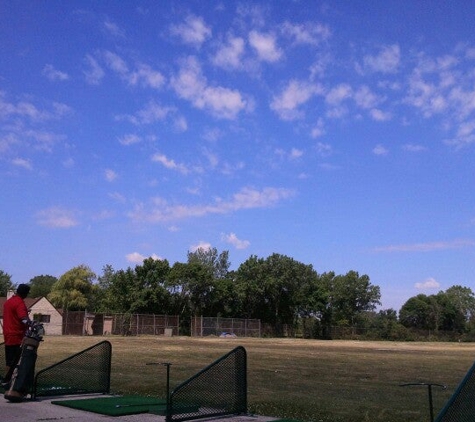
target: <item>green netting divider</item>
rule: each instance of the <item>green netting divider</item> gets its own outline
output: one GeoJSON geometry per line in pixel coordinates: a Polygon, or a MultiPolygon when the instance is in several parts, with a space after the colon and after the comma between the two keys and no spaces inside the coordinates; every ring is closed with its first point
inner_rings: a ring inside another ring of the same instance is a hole
{"type": "Polygon", "coordinates": [[[101,393],[106,394],[110,392],[111,359],[112,355],[112,344],[108,341],[102,341],[53,365],[46,368],[38,372],[35,377],[32,395],[32,399],[41,396],[53,396],[78,394],[101,393]]]}
{"type": "Polygon", "coordinates": [[[435,422],[471,422],[475,421],[475,363],[464,377],[464,378],[452,396],[437,417],[435,422]]]}
{"type": "Polygon", "coordinates": [[[169,398],[169,406],[166,418],[166,422],[173,422],[217,416],[247,413],[247,353],[243,347],[239,346],[199,372],[173,390],[169,398]]]}

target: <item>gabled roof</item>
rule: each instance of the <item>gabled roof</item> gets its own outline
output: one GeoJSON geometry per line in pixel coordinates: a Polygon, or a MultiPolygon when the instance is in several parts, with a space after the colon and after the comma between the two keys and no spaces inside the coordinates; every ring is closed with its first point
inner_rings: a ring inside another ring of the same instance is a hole
{"type": "MultiPolygon", "coordinates": [[[[24,299],[26,307],[27,307],[28,311],[38,302],[44,297],[42,296],[43,297],[32,298],[28,298],[24,299]]],[[[7,299],[6,297],[0,297],[0,317],[4,318],[3,317],[3,306],[7,299]]]]}

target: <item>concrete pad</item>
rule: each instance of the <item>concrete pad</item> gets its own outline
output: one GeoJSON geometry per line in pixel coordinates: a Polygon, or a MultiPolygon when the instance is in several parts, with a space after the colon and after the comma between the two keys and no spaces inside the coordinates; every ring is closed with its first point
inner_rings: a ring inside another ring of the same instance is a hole
{"type": "MultiPolygon", "coordinates": [[[[147,413],[143,413],[135,415],[117,416],[109,416],[65,407],[53,404],[50,402],[63,399],[67,400],[84,398],[105,397],[102,395],[83,395],[79,396],[74,396],[46,398],[39,398],[36,400],[26,400],[20,403],[11,403],[0,396],[0,420],[11,422],[37,422],[54,421],[77,422],[83,421],[92,422],[146,422],[150,421],[159,422],[165,422],[165,417],[147,413]]],[[[216,422],[220,421],[233,422],[269,422],[277,418],[254,415],[237,415],[239,416],[200,419],[200,421],[211,421],[216,422]]]]}

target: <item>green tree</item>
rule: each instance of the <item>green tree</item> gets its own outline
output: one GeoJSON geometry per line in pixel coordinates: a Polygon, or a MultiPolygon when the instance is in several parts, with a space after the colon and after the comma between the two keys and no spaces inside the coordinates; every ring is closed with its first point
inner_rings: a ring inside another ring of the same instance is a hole
{"type": "Polygon", "coordinates": [[[168,314],[171,307],[171,294],[166,285],[170,270],[169,262],[166,260],[158,260],[151,258],[143,260],[143,264],[135,267],[135,283],[133,296],[134,300],[131,307],[131,312],[142,313],[168,314]]]}
{"type": "Polygon", "coordinates": [[[275,253],[263,260],[252,256],[237,269],[236,276],[236,292],[240,298],[241,308],[247,318],[258,318],[274,326],[277,333],[281,333],[284,325],[294,327],[307,299],[306,294],[311,286],[316,286],[317,275],[312,266],[301,263],[287,256],[275,253]]]}
{"type": "Polygon", "coordinates": [[[11,275],[1,270],[0,271],[0,296],[6,297],[9,290],[15,289],[15,285],[12,283],[11,279],[11,275]]]}
{"type": "Polygon", "coordinates": [[[211,297],[214,287],[214,280],[211,271],[209,267],[199,262],[183,263],[176,262],[171,268],[167,285],[173,297],[173,305],[175,310],[180,317],[202,316],[206,316],[208,310],[211,303],[211,297]]]}
{"type": "Polygon", "coordinates": [[[89,267],[83,265],[75,267],[63,274],[53,286],[48,298],[54,306],[67,310],[81,310],[94,308],[94,295],[97,291],[97,287],[92,283],[96,276],[89,267]]]}
{"type": "Polygon", "coordinates": [[[363,312],[375,310],[377,305],[380,304],[380,288],[371,284],[369,276],[365,275],[360,276],[358,272],[354,271],[350,271],[346,274],[333,277],[325,281],[330,284],[326,286],[329,293],[329,300],[328,305],[331,309],[332,319],[332,324],[347,325],[353,325],[358,323],[358,318],[363,312]]]}
{"type": "Polygon", "coordinates": [[[58,280],[56,277],[49,275],[39,275],[41,276],[36,276],[30,279],[29,283],[31,287],[29,296],[34,298],[41,297],[47,297],[51,291],[53,286],[58,280]]]}
{"type": "Polygon", "coordinates": [[[223,279],[227,277],[230,265],[229,258],[229,251],[224,251],[218,254],[218,250],[215,248],[203,249],[205,248],[199,248],[194,252],[188,252],[187,257],[187,262],[190,263],[198,262],[209,268],[212,274],[215,279],[223,279]]]}

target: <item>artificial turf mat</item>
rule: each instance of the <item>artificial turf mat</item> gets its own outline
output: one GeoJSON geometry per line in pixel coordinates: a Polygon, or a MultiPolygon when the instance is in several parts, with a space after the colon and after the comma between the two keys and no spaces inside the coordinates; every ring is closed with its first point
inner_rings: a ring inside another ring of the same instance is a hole
{"type": "Polygon", "coordinates": [[[119,396],[115,397],[104,397],[84,399],[64,400],[57,400],[50,402],[54,404],[81,410],[107,415],[112,416],[120,416],[144,413],[161,413],[165,414],[166,408],[166,400],[151,397],[131,396],[119,396]]]}

